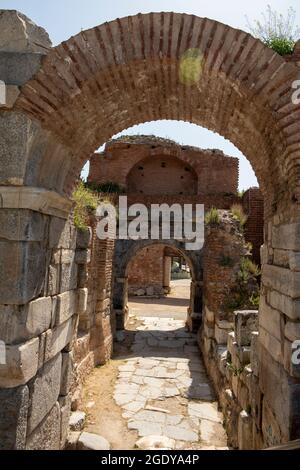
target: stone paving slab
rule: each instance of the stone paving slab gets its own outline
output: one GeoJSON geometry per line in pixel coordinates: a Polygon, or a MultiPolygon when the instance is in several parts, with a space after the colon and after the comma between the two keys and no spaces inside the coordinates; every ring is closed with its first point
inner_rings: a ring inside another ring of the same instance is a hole
{"type": "Polygon", "coordinates": [[[182,449],[192,446],[219,448],[226,447],[227,442],[225,433],[222,425],[223,417],[218,411],[218,406],[215,395],[208,378],[198,349],[195,335],[186,331],[184,321],[168,318],[148,317],[139,317],[140,325],[137,329],[131,348],[132,357],[125,360],[123,364],[119,366],[119,374],[115,385],[114,398],[116,402],[123,410],[122,416],[127,420],[128,429],[137,431],[140,438],[151,436],[161,436],[175,441],[175,448],[182,449]],[[160,407],[152,405],[160,402],[160,407]]]}

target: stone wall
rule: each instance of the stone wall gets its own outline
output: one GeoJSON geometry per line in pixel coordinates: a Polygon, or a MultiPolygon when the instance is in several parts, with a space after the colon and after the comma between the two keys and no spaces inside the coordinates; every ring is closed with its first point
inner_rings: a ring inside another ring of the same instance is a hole
{"type": "Polygon", "coordinates": [[[231,266],[221,269],[217,265],[218,253],[223,253],[226,248],[234,260],[234,253],[244,256],[242,246],[228,227],[229,238],[220,232],[218,227],[212,228],[207,238],[204,265],[204,301],[203,324],[198,334],[200,345],[208,372],[213,381],[223,413],[227,432],[232,446],[241,449],[260,449],[288,441],[291,437],[295,439],[299,437],[299,404],[297,397],[300,389],[299,366],[292,362],[293,344],[299,337],[298,273],[300,269],[297,263],[299,247],[295,237],[296,226],[281,224],[269,227],[269,235],[273,248],[270,250],[262,249],[262,259],[264,271],[259,310],[241,310],[234,313],[224,310],[224,299],[227,295],[223,283],[234,288],[234,273],[240,264],[235,262],[231,266]],[[281,284],[285,273],[286,285],[281,284]],[[211,258],[213,252],[215,256],[211,258]]]}
{"type": "MultiPolygon", "coordinates": [[[[257,367],[253,375],[250,363],[250,348],[253,331],[257,340],[258,320],[257,311],[249,311],[233,312],[233,301],[237,280],[241,267],[241,261],[247,254],[246,244],[241,228],[232,218],[229,214],[223,213],[219,224],[208,225],[204,250],[204,299],[203,322],[198,334],[199,343],[207,370],[213,382],[224,417],[224,422],[230,445],[235,448],[246,449],[259,448],[261,444],[261,427],[258,432],[254,434],[255,420],[251,413],[255,413],[260,407],[257,392],[257,367]],[[254,444],[253,439],[258,439],[254,444]]],[[[257,356],[253,356],[257,362],[257,356]]]]}
{"type": "MultiPolygon", "coordinates": [[[[68,220],[27,211],[10,211],[6,216],[6,223],[1,226],[0,243],[4,244],[6,250],[11,250],[15,242],[7,239],[15,238],[14,227],[18,226],[18,237],[22,238],[22,226],[25,247],[32,250],[35,244],[42,245],[44,256],[38,272],[31,273],[32,277],[40,276],[39,296],[28,303],[23,303],[31,294],[31,277],[24,285],[19,299],[11,299],[9,304],[0,306],[0,340],[5,343],[6,364],[0,364],[0,395],[2,405],[0,415],[0,449],[57,449],[64,448],[68,430],[70,411],[80,405],[80,390],[86,376],[96,365],[103,364],[111,357],[113,340],[114,322],[111,315],[112,263],[114,244],[111,240],[100,241],[96,236],[95,227],[96,221],[92,221],[92,228],[85,231],[78,231],[74,226],[72,214],[68,220]]],[[[1,211],[2,223],[6,212],[1,211]]]]}
{"type": "MultiPolygon", "coordinates": [[[[40,284],[37,298],[27,303],[23,303],[30,295],[30,278],[22,287],[24,291],[20,297],[18,304],[16,299],[10,299],[10,304],[0,306],[0,340],[6,344],[6,364],[0,365],[1,408],[0,431],[0,447],[4,449],[56,449],[63,448],[65,442],[71,403],[70,396],[73,363],[72,346],[75,340],[79,314],[83,314],[86,306],[81,300],[85,294],[81,281],[85,269],[86,257],[86,244],[81,242],[71,218],[67,220],[24,211],[9,211],[10,223],[2,226],[1,237],[5,239],[6,249],[13,248],[14,241],[7,242],[7,238],[14,238],[13,230],[4,235],[4,231],[17,224],[19,230],[17,237],[21,238],[20,226],[24,228],[23,236],[29,249],[34,249],[35,244],[43,245],[43,261],[39,267],[40,284]]],[[[30,273],[34,279],[37,273],[30,273]]]]}

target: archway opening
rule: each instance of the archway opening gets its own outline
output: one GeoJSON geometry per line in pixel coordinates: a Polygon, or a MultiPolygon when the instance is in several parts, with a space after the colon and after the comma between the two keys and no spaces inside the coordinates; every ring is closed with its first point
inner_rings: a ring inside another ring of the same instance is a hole
{"type": "Polygon", "coordinates": [[[155,244],[138,250],[128,264],[126,274],[128,285],[129,312],[136,317],[141,317],[174,318],[186,322],[191,302],[191,285],[193,273],[193,268],[190,261],[187,256],[177,249],[161,244],[155,244]]]}

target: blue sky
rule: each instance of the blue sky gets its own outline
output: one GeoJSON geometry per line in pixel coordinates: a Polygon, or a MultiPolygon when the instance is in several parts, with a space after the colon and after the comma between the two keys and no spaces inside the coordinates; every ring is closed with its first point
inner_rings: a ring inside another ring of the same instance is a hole
{"type": "MultiPolygon", "coordinates": [[[[190,13],[202,17],[207,17],[218,20],[231,26],[246,30],[247,26],[246,15],[250,20],[260,17],[261,12],[265,11],[268,4],[274,9],[285,14],[290,5],[297,11],[297,22],[300,26],[300,15],[299,0],[253,0],[249,1],[227,0],[127,0],[25,0],[0,0],[0,9],[15,9],[21,11],[38,24],[47,30],[54,45],[56,45],[83,30],[116,18],[135,14],[139,12],[145,13],[153,11],[170,11],[190,13]]],[[[198,126],[186,123],[171,121],[159,121],[140,125],[122,132],[128,134],[154,134],[176,140],[182,144],[198,146],[204,148],[219,148],[229,155],[240,157],[240,188],[244,189],[257,184],[255,176],[248,161],[231,143],[220,136],[198,126]]],[[[87,174],[87,167],[83,173],[87,174]]]]}

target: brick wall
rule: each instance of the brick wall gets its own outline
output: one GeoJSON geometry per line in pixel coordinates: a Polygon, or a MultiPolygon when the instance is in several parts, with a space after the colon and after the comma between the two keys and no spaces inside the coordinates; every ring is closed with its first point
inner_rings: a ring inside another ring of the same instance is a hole
{"type": "Polygon", "coordinates": [[[174,142],[163,139],[139,136],[117,141],[108,142],[103,153],[95,153],[90,160],[90,170],[88,182],[104,183],[112,181],[131,191],[139,191],[143,183],[137,185],[139,174],[143,174],[139,167],[143,167],[145,171],[149,171],[149,175],[144,173],[146,181],[151,181],[150,194],[161,194],[161,186],[168,185],[168,191],[175,191],[175,195],[182,192],[191,194],[191,189],[187,191],[186,182],[192,182],[192,194],[194,191],[195,179],[198,179],[196,194],[212,194],[237,193],[238,185],[238,159],[229,157],[218,150],[204,150],[197,148],[179,145],[174,142]],[[166,163],[166,167],[161,167],[162,163],[166,163]],[[152,175],[155,169],[155,176],[152,175]],[[180,180],[183,175],[184,179],[180,180]],[[148,163],[144,161],[148,159],[148,163]]]}
{"type": "Polygon", "coordinates": [[[130,262],[128,268],[128,288],[129,294],[136,294],[137,291],[142,289],[146,295],[149,288],[151,293],[159,295],[163,293],[163,280],[164,258],[164,246],[159,245],[157,246],[153,246],[142,249],[130,262]]]}

